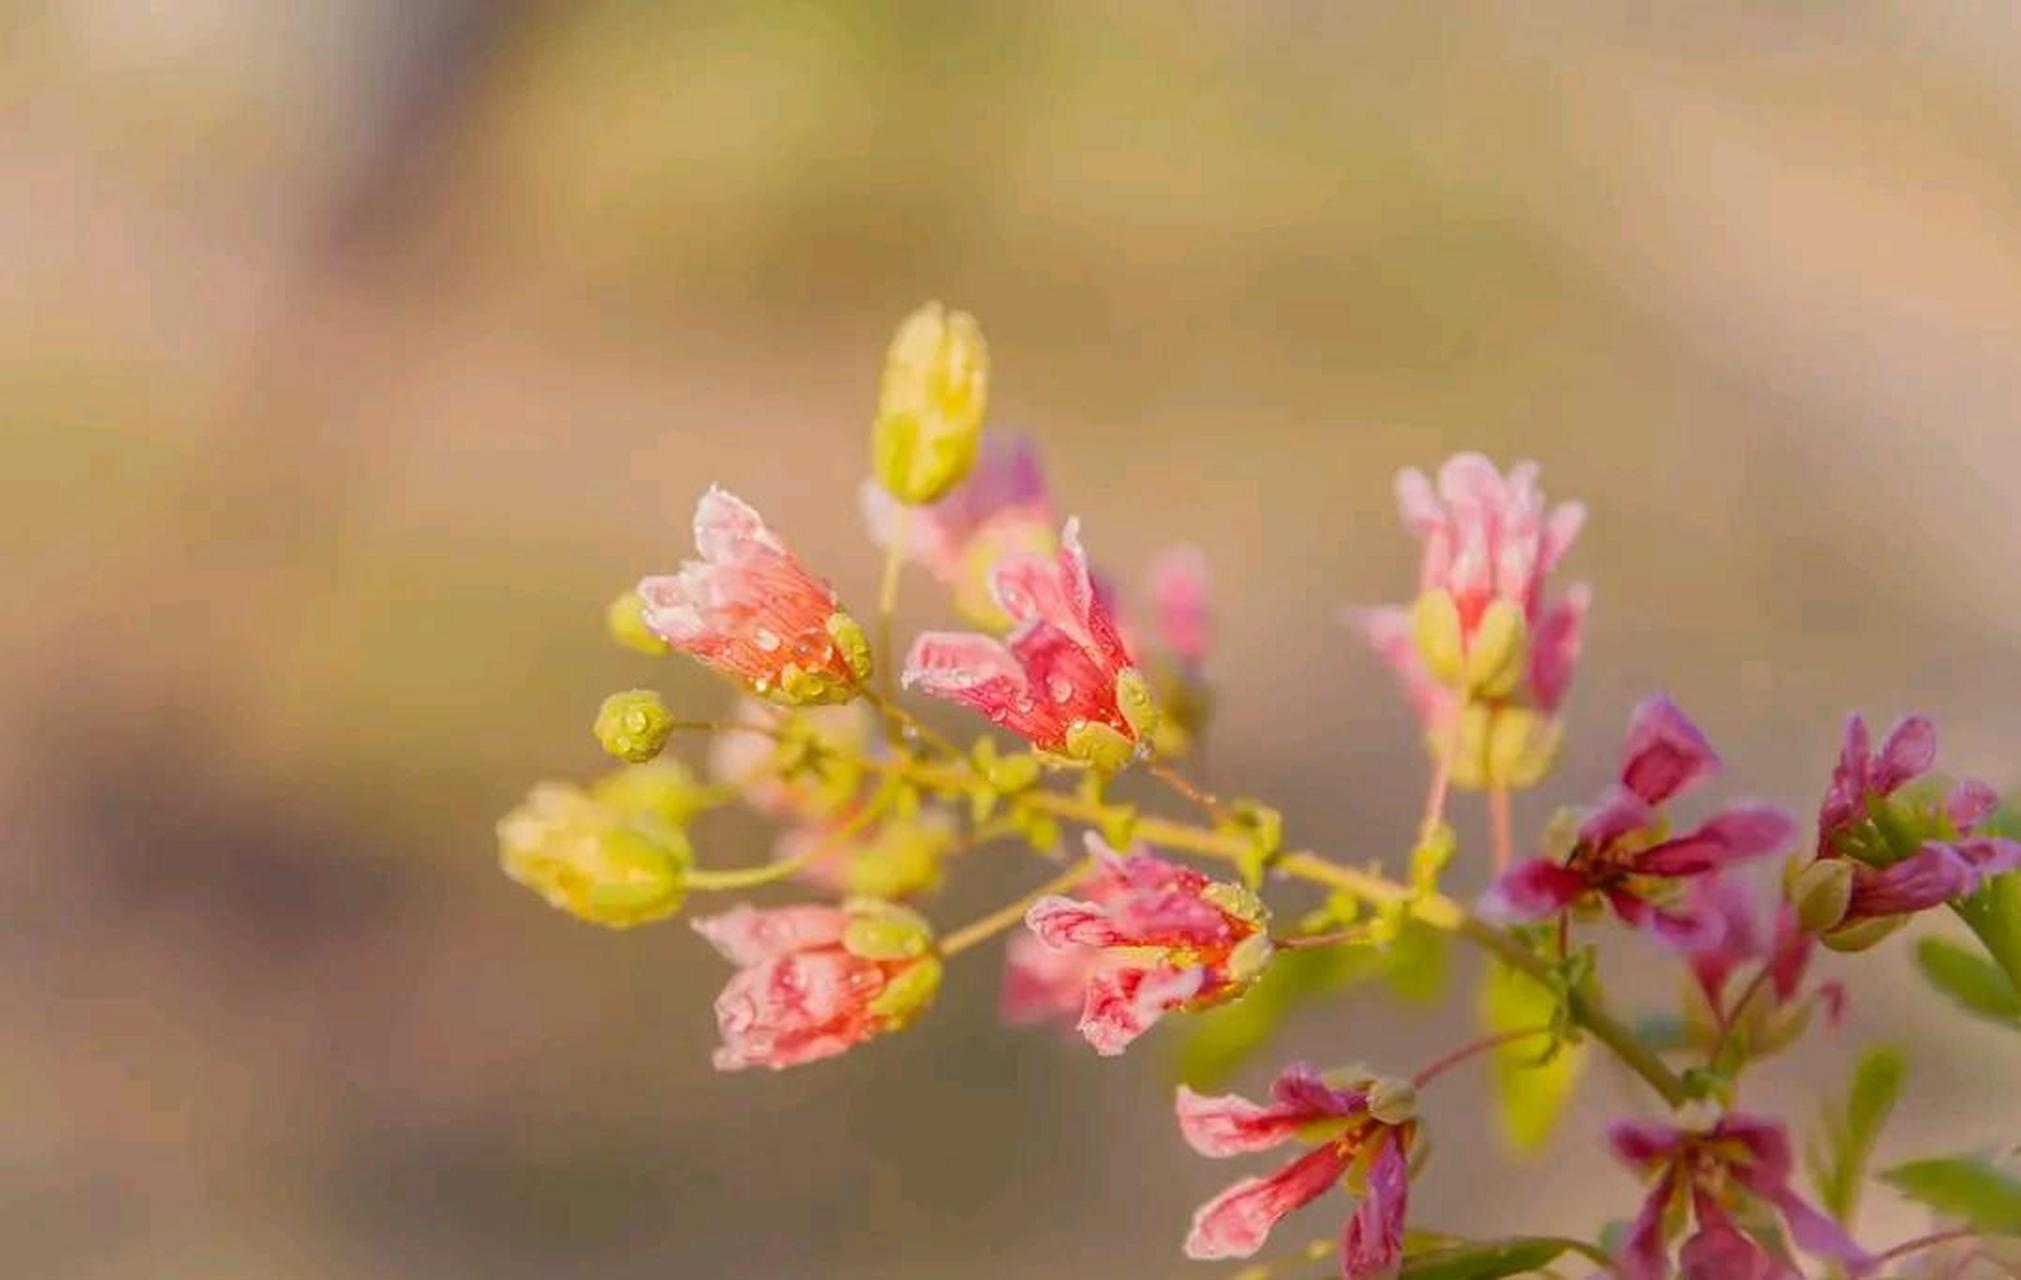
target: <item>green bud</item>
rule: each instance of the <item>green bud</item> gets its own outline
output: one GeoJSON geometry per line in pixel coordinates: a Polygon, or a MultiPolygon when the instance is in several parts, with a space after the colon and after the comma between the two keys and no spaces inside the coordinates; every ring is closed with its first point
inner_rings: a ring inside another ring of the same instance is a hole
{"type": "Polygon", "coordinates": [[[1486,610],[1476,628],[1466,655],[1464,673],[1467,684],[1479,697],[1500,701],[1513,695],[1521,684],[1528,668],[1528,629],[1522,610],[1510,600],[1497,599],[1486,610]]]}
{"type": "Polygon", "coordinates": [[[947,311],[938,303],[930,303],[908,316],[900,325],[887,353],[873,433],[873,469],[883,487],[901,501],[915,506],[938,501],[964,479],[975,461],[987,398],[988,356],[980,327],[968,313],[947,311]]]}
{"type": "Polygon", "coordinates": [[[1787,895],[1795,911],[1800,928],[1806,933],[1820,934],[1837,928],[1844,917],[1849,904],[1853,885],[1853,865],[1842,858],[1822,858],[1813,861],[1794,873],[1787,886],[1787,895]]]}
{"type": "Polygon", "coordinates": [[[873,1015],[887,1020],[892,1027],[900,1027],[910,1022],[931,1003],[941,984],[943,965],[936,956],[924,955],[890,976],[883,990],[867,1004],[867,1008],[873,1015]]]}
{"type": "Polygon", "coordinates": [[[1430,674],[1442,683],[1455,687],[1466,685],[1466,659],[1461,621],[1457,604],[1450,593],[1442,589],[1433,589],[1420,595],[1413,604],[1411,612],[1413,635],[1418,652],[1430,674]]]}
{"type": "Polygon", "coordinates": [[[595,736],[606,752],[620,759],[636,764],[651,760],[659,754],[674,729],[674,718],[657,691],[635,689],[612,694],[604,699],[594,723],[595,736]]]}
{"type": "Polygon", "coordinates": [[[842,941],[844,949],[860,958],[883,961],[901,960],[926,955],[932,948],[932,932],[930,926],[914,912],[888,903],[864,899],[844,903],[852,917],[845,929],[842,941]]]}
{"type": "Polygon", "coordinates": [[[665,655],[671,651],[671,647],[647,627],[643,618],[643,602],[641,597],[634,591],[624,593],[612,601],[607,608],[605,618],[607,632],[614,641],[623,647],[654,656],[665,655]]]}
{"type": "Polygon", "coordinates": [[[694,817],[721,802],[723,794],[697,780],[691,771],[678,760],[663,757],[650,762],[618,768],[592,783],[589,794],[595,801],[629,818],[684,829],[694,817]]]}
{"type": "Polygon", "coordinates": [[[1135,746],[1129,738],[1104,722],[1081,720],[1072,725],[1065,736],[1065,754],[1071,759],[1087,765],[1100,774],[1113,774],[1126,766],[1135,758],[1135,746]]]}
{"type": "Polygon", "coordinates": [[[1116,681],[1115,692],[1118,707],[1137,740],[1150,742],[1160,721],[1160,713],[1147,682],[1138,670],[1133,667],[1121,671],[1116,681]]]}
{"type": "Polygon", "coordinates": [[[846,665],[859,684],[867,682],[872,674],[871,648],[862,627],[846,612],[838,610],[828,618],[826,627],[846,665]]]}
{"type": "Polygon", "coordinates": [[[687,870],[693,860],[690,848],[680,830],[655,823],[648,830],[570,784],[548,783],[535,787],[522,804],[500,821],[497,828],[501,865],[509,877],[539,894],[551,905],[584,921],[612,928],[626,928],[659,919],[678,911],[685,897],[687,870]]]}

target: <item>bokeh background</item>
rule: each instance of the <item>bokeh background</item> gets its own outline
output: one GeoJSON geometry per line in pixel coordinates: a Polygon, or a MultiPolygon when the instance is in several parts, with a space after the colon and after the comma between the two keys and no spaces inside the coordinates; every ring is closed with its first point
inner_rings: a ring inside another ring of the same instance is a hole
{"type": "MultiPolygon", "coordinates": [[[[927,296],[977,311],[995,350],[994,423],[1033,432],[1099,556],[1126,576],[1175,538],[1210,548],[1222,611],[1217,783],[1280,801],[1298,838],[1360,857],[1402,846],[1424,774],[1401,699],[1335,614],[1406,590],[1413,556],[1389,505],[1393,471],[1467,446],[1542,460],[1548,487],[1594,512],[1571,568],[1599,593],[1564,766],[1525,824],[1604,779],[1627,707],[1651,687],[1672,691],[1727,751],[1730,789],[1814,804],[1847,709],[1941,716],[1947,765],[2016,783],[2021,365],[2021,30],[2009,5],[900,4],[246,0],[0,3],[0,639],[0,1251],[13,1275],[97,1277],[1147,1277],[1212,1273],[1177,1256],[1188,1213],[1232,1171],[1187,1156],[1169,1124],[1170,1043],[1101,1063],[1080,1046],[994,1026],[994,958],[960,966],[936,1013],[912,1033],[797,1075],[714,1077],[708,1003],[724,967],[679,925],[615,937],[560,918],[497,874],[491,824],[532,779],[599,768],[586,723],[601,692],[646,681],[699,708],[723,696],[693,670],[613,651],[600,634],[604,600],[682,553],[693,496],[717,480],[753,499],[855,601],[872,596],[875,565],[853,514],[879,353],[894,320],[927,296]]],[[[1586,1229],[1637,1199],[1594,1142],[1634,1089],[1602,1070],[1544,1162],[1513,1164],[1486,1134],[1474,1079],[1450,1083],[1416,1219],[1447,1230],[1586,1229]]],[[[1948,1150],[2021,1130],[2014,1045],[1917,993],[1900,943],[1857,966],[1845,1041],[1912,1045],[1911,1097],[1881,1158],[1948,1150]]],[[[1466,1033],[1470,960],[1443,1011],[1359,995],[1296,1020],[1284,1052],[1408,1065],[1466,1033]]],[[[1770,1069],[1750,1099],[1807,1120],[1836,1068],[1830,1043],[1770,1069]]],[[[1009,855],[932,908],[955,921],[1032,880],[1009,855]]],[[[718,865],[762,857],[757,830],[724,823],[703,844],[718,865]]],[[[1862,1234],[1883,1243],[1917,1230],[1919,1215],[1877,1196],[1862,1234]]],[[[914,583],[905,624],[942,622],[942,604],[914,583]]],[[[1288,1240],[1332,1234],[1341,1206],[1299,1218],[1288,1240]]]]}

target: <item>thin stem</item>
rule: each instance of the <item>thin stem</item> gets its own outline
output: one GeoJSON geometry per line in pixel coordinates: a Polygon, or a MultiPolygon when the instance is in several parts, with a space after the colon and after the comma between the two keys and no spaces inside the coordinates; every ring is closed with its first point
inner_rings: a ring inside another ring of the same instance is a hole
{"type": "Polygon", "coordinates": [[[1499,875],[1507,870],[1512,859],[1513,846],[1510,793],[1506,787],[1494,784],[1488,792],[1493,842],[1494,871],[1499,875]]]}
{"type": "Polygon", "coordinates": [[[1070,889],[1094,869],[1093,859],[1083,859],[1064,872],[1003,907],[941,937],[938,950],[943,957],[950,957],[972,947],[1021,922],[1032,905],[1041,898],[1070,889]]]}
{"type": "Polygon", "coordinates": [[[1310,949],[1339,945],[1356,945],[1369,942],[1372,936],[1370,930],[1364,926],[1333,931],[1325,933],[1274,937],[1271,942],[1277,949],[1284,950],[1310,949]]]}
{"type": "Polygon", "coordinates": [[[1205,812],[1209,818],[1218,823],[1226,820],[1228,813],[1217,797],[1200,789],[1175,770],[1161,763],[1153,762],[1145,766],[1148,772],[1165,784],[1176,793],[1205,812]]]}
{"type": "Polygon", "coordinates": [[[946,755],[959,757],[962,753],[953,743],[926,725],[894,700],[877,691],[865,688],[864,697],[883,715],[888,733],[894,725],[946,755]]]}
{"type": "Polygon", "coordinates": [[[894,672],[900,661],[893,648],[893,624],[911,516],[910,507],[899,505],[892,520],[881,574],[876,625],[876,663],[879,695],[888,703],[894,694],[894,672]]]}
{"type": "Polygon", "coordinates": [[[1474,1057],[1518,1041],[1551,1033],[1552,1029],[1549,1025],[1503,1032],[1479,1038],[1458,1047],[1420,1069],[1412,1079],[1413,1085],[1421,1089],[1442,1074],[1474,1057]]]}
{"type": "Polygon", "coordinates": [[[1884,1264],[1923,1250],[1962,1240],[1976,1238],[1977,1232],[1968,1228],[1958,1228],[1938,1232],[1915,1238],[1894,1247],[1877,1256],[1875,1260],[1877,1264],[1884,1264]]]}
{"type": "Polygon", "coordinates": [[[1449,728],[1441,741],[1427,793],[1419,836],[1421,842],[1428,842],[1443,820],[1461,734],[1461,719],[1456,711],[1449,728]]]}
{"type": "Polygon", "coordinates": [[[865,805],[846,822],[801,853],[787,859],[755,867],[720,871],[691,869],[684,879],[691,891],[735,891],[757,887],[789,878],[836,851],[865,828],[878,815],[875,806],[865,805]]]}

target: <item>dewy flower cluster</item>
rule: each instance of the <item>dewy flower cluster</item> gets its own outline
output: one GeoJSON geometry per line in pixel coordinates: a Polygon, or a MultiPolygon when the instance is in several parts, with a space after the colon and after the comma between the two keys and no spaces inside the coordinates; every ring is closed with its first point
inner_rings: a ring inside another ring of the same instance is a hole
{"type": "MultiPolygon", "coordinates": [[[[1176,545],[1126,591],[1057,508],[1029,440],[984,434],[990,359],[975,320],[932,304],[903,321],[887,355],[859,507],[884,566],[879,600],[857,614],[753,507],[719,487],[700,492],[690,561],[642,579],[606,611],[613,638],[641,654],[683,653],[721,674],[736,692],[728,710],[678,717],[657,692],[632,688],[606,698],[591,728],[621,767],[589,783],[543,782],[497,826],[503,869],[561,912],[616,930],[667,919],[698,897],[733,895],[693,926],[733,967],[715,1004],[720,1070],[802,1067],[901,1031],[928,1015],[949,960],[1006,935],[1001,1012],[1011,1025],[1058,1026],[1108,1056],[1168,1037],[1258,1051],[1285,1010],[1316,994],[1314,959],[1415,982],[1450,938],[1482,950],[1481,1034],[1414,1068],[1289,1064],[1261,1100],[1178,1088],[1177,1138],[1214,1160],[1289,1152],[1210,1198],[1173,1238],[1193,1260],[1254,1259],[1295,1211],[1330,1202],[1331,1231],[1239,1272],[1251,1280],[1331,1256],[1343,1277],[1491,1277],[1533,1272],[1693,1278],[1946,1274],[2009,1257],[2021,1225],[2021,1179],[1987,1154],[1937,1154],[1878,1174],[1933,1211],[1931,1233],[1888,1245],[1862,1240],[1854,1213],[1877,1130],[1902,1082],[1901,1057],[1883,1048],[1859,1057],[1844,1100],[1825,1107],[1800,1170],[1789,1120],[1739,1108],[1743,1080],[1805,1035],[1835,1032],[1852,983],[1812,973],[1929,916],[1915,955],[1929,980],[1967,1012],[2021,1030],[2021,852],[1991,788],[1935,778],[1936,730],[1912,715],[1876,742],[1861,716],[1849,719],[1811,834],[1782,808],[1742,800],[1679,817],[1721,769],[1706,733],[1660,693],[1634,708],[1612,785],[1533,834],[1514,831],[1507,797],[1550,778],[1592,594],[1552,582],[1586,520],[1583,506],[1546,502],[1534,463],[1503,470],[1472,453],[1397,480],[1403,523],[1422,549],[1415,594],[1402,606],[1350,609],[1349,620],[1402,682],[1432,762],[1417,838],[1394,872],[1286,845],[1282,816],[1260,799],[1215,796],[1188,776],[1211,730],[1213,636],[1205,552],[1176,545]],[[1609,1131],[1621,1178],[1593,1234],[1478,1238],[1450,1207],[1410,1203],[1441,1111],[1433,1086],[1476,1058],[1488,1062],[1505,1133],[1534,1143],[1594,1057],[1605,1055],[1640,1085],[1640,1108],[1609,1131]],[[926,900],[984,845],[1034,864],[1032,891],[958,928],[936,929],[926,900]],[[770,856],[725,868],[692,829],[711,809],[740,802],[781,826],[770,856]],[[1616,1011],[1602,979],[1629,951],[1677,969],[1680,1005],[1631,1018],[1616,1011]],[[1456,789],[1486,793],[1485,893],[1467,903],[1442,886],[1460,851],[1447,803],[1456,789]],[[891,638],[897,588],[908,566],[925,571],[967,627],[891,638]],[[683,732],[709,737],[704,774],[667,751],[683,732]],[[734,896],[790,883],[796,900],[761,908],[734,896]],[[930,724],[897,699],[903,689],[948,705],[930,724]],[[962,744],[957,709],[985,732],[962,744]]],[[[1240,1066],[1227,1051],[1193,1055],[1192,1084],[1240,1066]]],[[[1343,1029],[1344,1053],[1381,1053],[1343,1029]]]]}

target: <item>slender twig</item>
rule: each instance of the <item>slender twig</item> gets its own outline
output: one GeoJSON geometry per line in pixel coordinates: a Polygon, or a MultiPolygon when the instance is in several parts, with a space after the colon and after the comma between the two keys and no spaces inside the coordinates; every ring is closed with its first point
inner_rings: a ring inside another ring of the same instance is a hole
{"type": "Polygon", "coordinates": [[[1219,823],[1227,820],[1228,812],[1217,797],[1200,789],[1175,770],[1161,763],[1153,762],[1146,766],[1147,771],[1183,798],[1201,809],[1214,822],[1219,823]]]}
{"type": "Polygon", "coordinates": [[[1455,712],[1451,725],[1442,737],[1429,785],[1419,834],[1421,842],[1429,841],[1443,820],[1461,734],[1461,717],[1455,712]]]}
{"type": "Polygon", "coordinates": [[[1273,937],[1272,942],[1277,949],[1284,950],[1312,949],[1340,945],[1358,945],[1368,943],[1372,940],[1372,934],[1368,926],[1358,926],[1324,933],[1273,937]]]}
{"type": "Polygon", "coordinates": [[[749,868],[714,871],[692,869],[684,877],[689,890],[710,891],[734,891],[757,887],[788,878],[835,852],[864,829],[877,815],[876,806],[864,805],[847,821],[801,853],[787,859],[749,868]]]}
{"type": "Polygon", "coordinates": [[[1412,1078],[1413,1085],[1422,1088],[1447,1071],[1474,1057],[1512,1043],[1537,1036],[1550,1034],[1553,1030],[1549,1025],[1503,1032],[1479,1038],[1458,1047],[1423,1067],[1412,1078]]]}
{"type": "Polygon", "coordinates": [[[1094,866],[1093,859],[1083,859],[1064,872],[1003,907],[946,934],[941,938],[938,948],[942,956],[952,956],[972,947],[1019,923],[1033,904],[1042,898],[1071,888],[1092,871],[1094,866]]]}
{"type": "Polygon", "coordinates": [[[1882,1253],[1875,1258],[1876,1264],[1884,1264],[1923,1250],[1963,1240],[1976,1238],[1977,1232],[1968,1228],[1958,1228],[1933,1233],[1911,1239],[1882,1253]]]}

